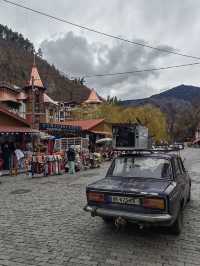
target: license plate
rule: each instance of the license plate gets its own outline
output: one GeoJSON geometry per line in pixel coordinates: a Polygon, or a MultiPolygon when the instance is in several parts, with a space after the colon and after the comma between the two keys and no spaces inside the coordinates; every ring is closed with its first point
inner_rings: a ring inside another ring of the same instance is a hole
{"type": "Polygon", "coordinates": [[[125,204],[130,205],[128,204],[133,205],[140,205],[140,199],[138,198],[127,197],[115,196],[111,196],[111,201],[112,203],[125,204]]]}

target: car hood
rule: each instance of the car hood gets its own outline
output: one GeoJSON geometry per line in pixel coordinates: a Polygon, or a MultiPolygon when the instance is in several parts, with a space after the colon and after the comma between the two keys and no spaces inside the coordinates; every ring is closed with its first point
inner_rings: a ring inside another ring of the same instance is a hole
{"type": "Polygon", "coordinates": [[[128,193],[139,193],[143,192],[148,193],[163,193],[170,184],[172,182],[168,180],[145,179],[139,180],[135,178],[126,178],[128,179],[122,178],[105,178],[89,185],[87,188],[90,189],[107,191],[111,192],[111,191],[115,192],[128,193]]]}

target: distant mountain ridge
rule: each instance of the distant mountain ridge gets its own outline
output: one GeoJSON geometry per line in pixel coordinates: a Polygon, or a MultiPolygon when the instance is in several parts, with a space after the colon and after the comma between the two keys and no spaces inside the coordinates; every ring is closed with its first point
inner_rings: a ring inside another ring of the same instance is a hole
{"type": "Polygon", "coordinates": [[[200,99],[200,87],[189,85],[185,85],[183,84],[178,86],[160,93],[151,96],[146,98],[133,100],[126,100],[119,102],[124,106],[137,106],[146,104],[150,104],[162,106],[162,103],[166,102],[168,100],[173,99],[176,103],[184,101],[189,103],[190,104],[191,104],[198,99],[200,99]]]}
{"type": "Polygon", "coordinates": [[[145,105],[149,104],[154,106],[160,108],[161,111],[165,113],[167,118],[168,124],[168,131],[173,140],[183,141],[187,139],[193,139],[195,132],[196,128],[200,121],[200,104],[199,106],[200,99],[200,87],[189,85],[185,85],[183,84],[178,86],[147,98],[142,99],[130,100],[121,101],[120,104],[125,107],[136,107],[145,105]]]}

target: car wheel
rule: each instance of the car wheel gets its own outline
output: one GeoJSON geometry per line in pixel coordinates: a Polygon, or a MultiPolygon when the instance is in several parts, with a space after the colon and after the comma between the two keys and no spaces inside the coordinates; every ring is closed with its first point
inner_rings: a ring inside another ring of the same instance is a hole
{"type": "Polygon", "coordinates": [[[175,235],[179,235],[181,232],[183,225],[183,213],[182,209],[180,209],[176,220],[173,224],[171,228],[172,233],[175,235]]]}

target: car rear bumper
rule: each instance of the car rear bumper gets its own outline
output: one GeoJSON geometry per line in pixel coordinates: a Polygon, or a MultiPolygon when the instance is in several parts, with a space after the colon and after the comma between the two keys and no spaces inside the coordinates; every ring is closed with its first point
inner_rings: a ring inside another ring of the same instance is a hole
{"type": "Polygon", "coordinates": [[[134,222],[139,223],[162,224],[171,224],[173,220],[172,216],[168,214],[145,214],[128,212],[123,210],[116,210],[103,208],[99,208],[92,206],[86,205],[84,209],[85,211],[90,212],[92,216],[109,217],[115,218],[117,217],[121,217],[130,221],[134,222]]]}

